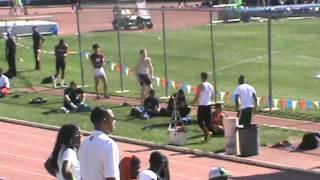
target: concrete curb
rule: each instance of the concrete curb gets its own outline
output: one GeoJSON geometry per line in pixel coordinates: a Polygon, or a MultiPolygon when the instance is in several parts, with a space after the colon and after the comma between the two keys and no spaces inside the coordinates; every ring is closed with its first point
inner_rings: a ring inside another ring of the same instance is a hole
{"type": "MultiPolygon", "coordinates": [[[[227,155],[219,153],[219,154],[211,152],[204,152],[200,150],[196,149],[190,149],[185,147],[181,147],[156,143],[124,137],[111,135],[111,137],[117,141],[126,143],[133,144],[150,147],[151,148],[168,150],[183,153],[193,154],[199,156],[208,157],[223,160],[239,163],[257,166],[268,168],[276,169],[284,171],[294,171],[311,174],[320,175],[320,171],[314,171],[309,169],[305,169],[296,167],[291,167],[286,165],[275,163],[258,160],[248,159],[243,158],[235,156],[227,155]]],[[[57,126],[31,122],[10,118],[0,116],[0,121],[5,122],[22,125],[39,128],[55,131],[57,131],[61,128],[57,126]]],[[[80,131],[86,136],[90,134],[90,131],[80,131]]]]}

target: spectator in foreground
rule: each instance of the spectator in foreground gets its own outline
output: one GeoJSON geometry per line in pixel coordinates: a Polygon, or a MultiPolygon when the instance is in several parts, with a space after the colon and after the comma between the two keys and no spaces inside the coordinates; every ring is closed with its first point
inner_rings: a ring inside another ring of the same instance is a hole
{"type": "Polygon", "coordinates": [[[150,165],[150,168],[146,170],[141,171],[138,176],[138,180],[154,180],[161,179],[160,176],[160,174],[163,169],[164,163],[163,159],[163,155],[158,151],[155,151],[151,153],[149,161],[150,165]]]}
{"type": "Polygon", "coordinates": [[[228,180],[228,175],[226,171],[225,172],[224,168],[218,167],[214,167],[209,170],[209,175],[208,179],[211,180],[228,180]]]}
{"type": "Polygon", "coordinates": [[[85,102],[85,95],[83,90],[81,89],[83,88],[78,87],[78,84],[74,81],[72,81],[69,87],[65,89],[64,94],[64,107],[66,111],[66,113],[70,111],[75,112],[86,112],[91,110],[91,109],[85,102]]]}
{"type": "Polygon", "coordinates": [[[82,180],[120,180],[119,163],[119,150],[118,146],[114,140],[108,136],[114,131],[116,121],[113,113],[111,109],[106,109],[97,107],[92,110],[90,117],[95,130],[95,131],[91,133],[81,145],[79,150],[78,155],[80,162],[81,169],[80,170],[82,180]]]}
{"type": "Polygon", "coordinates": [[[52,153],[49,159],[46,161],[45,166],[48,172],[59,180],[65,180],[70,179],[77,180],[81,180],[80,173],[80,166],[79,161],[77,157],[77,149],[79,148],[81,135],[80,134],[80,128],[73,124],[66,124],[61,127],[58,133],[55,145],[52,153]]]}
{"type": "Polygon", "coordinates": [[[139,158],[133,155],[134,156],[130,156],[124,157],[120,162],[120,166],[119,164],[120,170],[120,179],[123,180],[130,180],[137,179],[138,173],[139,175],[140,167],[141,167],[140,164],[141,163],[139,158]]]}
{"type": "Polygon", "coordinates": [[[245,82],[245,76],[241,75],[240,74],[238,81],[239,84],[236,90],[235,97],[235,106],[237,113],[238,111],[237,115],[239,118],[239,125],[248,126],[251,124],[252,117],[253,111],[257,106],[257,100],[255,88],[245,82]],[[240,108],[239,106],[240,103],[240,108]]]}
{"type": "Polygon", "coordinates": [[[3,71],[1,67],[0,70],[0,98],[5,96],[9,94],[10,84],[8,77],[3,74],[3,71]]]}

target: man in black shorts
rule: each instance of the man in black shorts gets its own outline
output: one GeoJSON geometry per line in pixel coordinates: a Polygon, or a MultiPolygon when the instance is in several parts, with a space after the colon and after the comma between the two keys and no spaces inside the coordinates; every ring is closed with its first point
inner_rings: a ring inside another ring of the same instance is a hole
{"type": "Polygon", "coordinates": [[[41,47],[44,42],[44,40],[45,40],[37,30],[37,28],[35,25],[32,29],[33,33],[32,35],[33,43],[33,48],[35,60],[35,68],[36,70],[40,70],[40,56],[39,56],[41,49],[41,47]]]}
{"type": "Polygon", "coordinates": [[[136,75],[138,80],[141,87],[141,94],[140,100],[142,105],[144,101],[144,100],[147,96],[149,93],[152,88],[153,90],[152,84],[150,79],[154,77],[154,72],[152,63],[150,58],[148,57],[146,49],[141,49],[139,53],[140,55],[140,57],[138,63],[136,67],[136,75]]]}
{"type": "Polygon", "coordinates": [[[65,73],[65,66],[66,68],[65,58],[68,54],[68,45],[66,44],[65,43],[63,39],[60,39],[59,43],[55,46],[56,66],[55,64],[56,70],[56,72],[54,76],[52,77],[53,87],[56,88],[57,84],[57,78],[59,74],[61,68],[61,80],[60,85],[61,87],[65,87],[64,81],[65,73]]]}
{"type": "Polygon", "coordinates": [[[6,58],[8,62],[8,71],[5,73],[8,78],[16,77],[16,43],[12,36],[8,31],[7,34],[7,39],[5,43],[5,52],[6,58]]]}
{"type": "Polygon", "coordinates": [[[212,102],[211,102],[214,96],[214,89],[212,85],[207,81],[208,77],[208,75],[206,72],[202,72],[201,75],[201,82],[197,87],[197,91],[194,101],[193,99],[193,103],[197,101],[198,105],[197,118],[199,126],[203,132],[204,133],[204,137],[203,142],[207,142],[211,134],[209,130],[211,129],[211,106],[212,102]]]}

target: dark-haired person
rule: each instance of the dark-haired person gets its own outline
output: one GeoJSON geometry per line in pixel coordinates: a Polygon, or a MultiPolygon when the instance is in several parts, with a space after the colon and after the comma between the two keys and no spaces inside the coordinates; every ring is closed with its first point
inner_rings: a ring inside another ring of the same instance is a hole
{"type": "Polygon", "coordinates": [[[119,167],[120,167],[120,179],[123,180],[130,180],[137,179],[137,177],[140,171],[141,165],[140,167],[141,162],[139,158],[137,156],[131,155],[133,156],[127,156],[121,159],[119,167]]]}
{"type": "Polygon", "coordinates": [[[146,97],[149,93],[150,90],[153,89],[151,80],[154,76],[154,71],[153,66],[151,60],[148,56],[147,51],[146,49],[142,49],[139,51],[140,57],[138,63],[136,67],[136,76],[141,87],[140,98],[141,104],[143,104],[143,102],[146,97]]]}
{"type": "Polygon", "coordinates": [[[168,104],[167,111],[171,117],[174,110],[174,109],[178,111],[180,115],[181,118],[183,118],[187,116],[190,113],[191,109],[188,105],[186,99],[184,92],[182,89],[179,89],[178,92],[173,94],[170,98],[168,104]]]}
{"type": "Polygon", "coordinates": [[[81,87],[79,87],[77,83],[74,81],[72,81],[69,87],[65,89],[64,94],[64,108],[66,109],[66,113],[70,111],[75,112],[87,112],[91,110],[91,109],[85,102],[85,94],[81,87]]]}
{"type": "Polygon", "coordinates": [[[55,175],[57,180],[81,180],[80,173],[80,166],[79,161],[77,157],[77,148],[79,147],[80,143],[80,137],[81,139],[80,131],[79,127],[73,124],[66,124],[61,127],[58,133],[55,145],[53,151],[51,155],[51,162],[50,166],[54,171],[56,173],[51,175],[55,175]]]}
{"type": "Polygon", "coordinates": [[[255,91],[254,87],[250,85],[245,82],[245,76],[241,75],[240,75],[238,79],[238,87],[236,88],[235,99],[235,107],[237,112],[238,112],[237,116],[239,117],[239,125],[248,126],[251,124],[253,110],[256,109],[257,105],[256,91],[255,91]],[[240,98],[240,102],[239,101],[240,98]],[[239,106],[240,103],[240,107],[239,106]]]}
{"type": "Polygon", "coordinates": [[[39,33],[37,27],[35,26],[33,26],[32,29],[33,34],[32,32],[33,47],[35,62],[35,68],[36,70],[40,70],[41,69],[40,62],[40,54],[41,48],[45,40],[43,36],[39,33]]]}
{"type": "Polygon", "coordinates": [[[98,99],[100,98],[99,93],[99,86],[98,88],[99,83],[99,79],[102,81],[104,89],[104,97],[106,98],[110,98],[110,97],[107,93],[107,77],[103,67],[105,65],[106,61],[104,55],[100,52],[100,48],[99,44],[95,44],[91,47],[93,48],[93,52],[90,56],[90,58],[92,65],[94,69],[95,88],[96,94],[96,98],[98,99]]]}
{"type": "Polygon", "coordinates": [[[81,145],[79,150],[78,155],[80,162],[81,170],[81,174],[82,180],[120,180],[119,165],[119,151],[118,146],[114,140],[108,136],[114,131],[116,121],[113,113],[111,109],[107,109],[96,107],[91,112],[90,118],[95,130],[95,131],[90,134],[81,145]]]}
{"type": "Polygon", "coordinates": [[[202,141],[207,142],[209,137],[210,137],[211,121],[211,106],[212,102],[211,102],[214,96],[214,89],[212,85],[207,81],[209,75],[205,72],[201,72],[200,77],[201,75],[201,82],[197,87],[198,90],[193,101],[194,102],[198,102],[197,118],[199,127],[200,127],[204,134],[204,139],[202,141]]]}
{"type": "Polygon", "coordinates": [[[57,78],[59,74],[59,73],[61,69],[61,80],[60,85],[61,87],[65,87],[64,80],[65,76],[65,72],[66,64],[65,59],[68,54],[68,46],[64,41],[63,39],[60,39],[59,43],[55,46],[54,50],[55,50],[56,63],[55,67],[56,71],[54,76],[52,78],[53,87],[56,88],[57,84],[57,78]]]}
{"type": "Polygon", "coordinates": [[[160,174],[163,169],[164,165],[164,161],[162,153],[159,151],[153,151],[150,155],[149,162],[150,166],[149,169],[141,171],[138,176],[138,180],[154,180],[161,179],[160,174]]]}
{"type": "Polygon", "coordinates": [[[6,74],[9,78],[16,77],[16,44],[15,40],[12,36],[10,32],[7,32],[7,39],[5,43],[5,55],[8,62],[8,72],[7,70],[6,74]]]}
{"type": "Polygon", "coordinates": [[[3,74],[3,71],[1,67],[0,70],[0,98],[5,96],[9,94],[10,84],[8,77],[3,74]]]}
{"type": "Polygon", "coordinates": [[[159,174],[160,178],[163,180],[170,180],[170,174],[169,161],[167,157],[168,156],[166,156],[162,154],[163,162],[163,167],[159,174]]]}

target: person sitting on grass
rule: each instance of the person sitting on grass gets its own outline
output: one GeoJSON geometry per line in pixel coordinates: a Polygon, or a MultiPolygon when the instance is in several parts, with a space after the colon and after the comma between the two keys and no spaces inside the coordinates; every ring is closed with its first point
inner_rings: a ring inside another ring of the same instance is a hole
{"type": "Polygon", "coordinates": [[[0,98],[3,97],[4,97],[9,94],[9,91],[10,85],[8,77],[3,74],[3,71],[1,67],[0,70],[0,98]]]}
{"type": "Polygon", "coordinates": [[[65,112],[68,113],[69,111],[74,112],[87,112],[91,111],[91,108],[86,104],[85,103],[85,95],[83,90],[81,89],[83,88],[78,87],[77,83],[74,81],[72,81],[69,87],[65,89],[64,94],[64,104],[65,112]]]}
{"type": "Polygon", "coordinates": [[[120,179],[123,180],[130,180],[137,179],[137,177],[140,171],[141,166],[140,165],[141,162],[139,158],[133,155],[131,156],[127,156],[123,158],[120,162],[119,166],[120,172],[120,179]]]}
{"type": "Polygon", "coordinates": [[[155,116],[159,115],[160,111],[159,100],[156,96],[155,98],[155,92],[152,88],[149,93],[149,96],[144,100],[143,107],[144,107],[143,114],[150,118],[155,116]]]}
{"type": "Polygon", "coordinates": [[[155,116],[160,115],[160,105],[159,101],[157,97],[155,97],[155,91],[152,89],[151,89],[148,97],[144,99],[143,106],[137,106],[132,108],[130,114],[130,116],[133,116],[138,117],[142,119],[148,119],[155,116]]]}
{"type": "Polygon", "coordinates": [[[212,130],[213,134],[221,134],[224,132],[223,121],[224,116],[225,118],[225,113],[223,111],[223,106],[221,102],[216,102],[214,106],[215,106],[215,109],[212,113],[212,130]]]}
{"type": "Polygon", "coordinates": [[[182,89],[179,89],[178,92],[173,94],[169,100],[167,110],[171,117],[174,110],[174,104],[176,107],[176,109],[179,113],[181,118],[185,117],[190,113],[191,109],[188,105],[186,99],[184,92],[182,89]]]}

